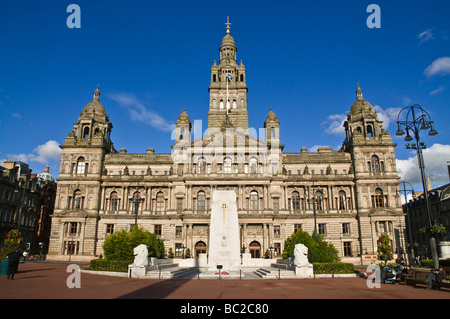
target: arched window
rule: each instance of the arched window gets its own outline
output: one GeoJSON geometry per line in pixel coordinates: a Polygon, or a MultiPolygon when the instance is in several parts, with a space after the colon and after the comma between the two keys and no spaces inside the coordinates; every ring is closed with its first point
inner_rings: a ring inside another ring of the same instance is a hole
{"type": "Polygon", "coordinates": [[[83,133],[83,138],[88,138],[89,136],[89,128],[87,125],[85,128],[84,126],[83,133]]]}
{"type": "Polygon", "coordinates": [[[115,191],[113,191],[110,195],[110,205],[109,209],[111,212],[115,212],[118,211],[119,205],[119,200],[118,193],[115,191]]]}
{"type": "Polygon", "coordinates": [[[250,194],[250,210],[257,211],[258,209],[258,192],[256,191],[251,191],[250,194]]]}
{"type": "Polygon", "coordinates": [[[272,126],[270,130],[271,136],[271,138],[275,138],[275,128],[273,127],[272,126]]]}
{"type": "Polygon", "coordinates": [[[315,200],[316,210],[320,211],[321,210],[325,210],[324,205],[324,196],[322,192],[320,191],[316,191],[314,196],[315,198],[315,200]]]}
{"type": "Polygon", "coordinates": [[[81,190],[78,189],[74,191],[73,202],[73,208],[76,209],[82,209],[83,207],[84,202],[84,198],[82,195],[82,194],[81,190]]]}
{"type": "Polygon", "coordinates": [[[369,137],[373,137],[373,129],[372,125],[368,125],[367,128],[367,136],[369,137]]]}
{"type": "Polygon", "coordinates": [[[156,195],[156,212],[164,212],[165,210],[165,202],[164,193],[162,192],[158,192],[156,195]]]}
{"type": "Polygon", "coordinates": [[[292,193],[292,208],[294,211],[295,212],[300,211],[300,196],[299,192],[295,191],[293,192],[292,193]]]}
{"type": "Polygon", "coordinates": [[[213,82],[216,82],[216,74],[214,74],[213,77],[213,82]]]}
{"type": "Polygon", "coordinates": [[[80,157],[79,159],[78,157],[76,168],[76,175],[84,175],[86,171],[86,165],[84,157],[80,157]]]}
{"type": "Polygon", "coordinates": [[[252,173],[257,173],[258,162],[256,158],[255,157],[251,157],[249,162],[250,172],[250,173],[254,174],[252,173]]]}
{"type": "Polygon", "coordinates": [[[236,100],[233,100],[233,109],[236,109],[237,108],[237,104],[236,100]]]}
{"type": "Polygon", "coordinates": [[[181,128],[180,131],[179,139],[182,140],[183,140],[184,136],[184,128],[181,128]]]}
{"type": "Polygon", "coordinates": [[[225,157],[224,162],[224,173],[230,174],[231,173],[232,165],[232,159],[229,157],[225,157]]]}
{"type": "Polygon", "coordinates": [[[379,173],[380,171],[380,162],[378,156],[374,155],[371,157],[370,166],[370,171],[373,173],[379,173]]]}
{"type": "Polygon", "coordinates": [[[346,195],[345,191],[342,191],[342,190],[338,192],[338,209],[341,210],[346,210],[346,195]]]}
{"type": "Polygon", "coordinates": [[[240,81],[243,82],[244,80],[244,75],[242,74],[240,74],[240,81]]]}
{"type": "Polygon", "coordinates": [[[220,100],[220,104],[219,105],[220,109],[223,109],[224,107],[224,105],[223,100],[220,100]]]}
{"type": "Polygon", "coordinates": [[[375,191],[375,195],[372,196],[372,206],[375,208],[384,207],[383,193],[382,189],[378,188],[375,191]]]}
{"type": "Polygon", "coordinates": [[[203,191],[199,191],[197,194],[197,210],[200,212],[204,212],[206,209],[206,193],[203,191]]]}

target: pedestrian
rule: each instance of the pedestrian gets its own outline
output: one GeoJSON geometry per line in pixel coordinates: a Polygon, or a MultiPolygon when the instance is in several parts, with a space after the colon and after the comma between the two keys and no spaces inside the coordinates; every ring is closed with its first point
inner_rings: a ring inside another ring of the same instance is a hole
{"type": "Polygon", "coordinates": [[[427,289],[431,289],[433,284],[433,282],[437,282],[439,284],[445,277],[442,266],[438,266],[440,267],[437,269],[432,270],[427,276],[426,281],[428,282],[428,286],[427,289]]]}
{"type": "Polygon", "coordinates": [[[16,250],[10,253],[8,257],[9,260],[7,277],[8,281],[9,279],[13,280],[14,278],[15,273],[17,272],[20,259],[21,255],[19,251],[16,248],[16,250]]]}

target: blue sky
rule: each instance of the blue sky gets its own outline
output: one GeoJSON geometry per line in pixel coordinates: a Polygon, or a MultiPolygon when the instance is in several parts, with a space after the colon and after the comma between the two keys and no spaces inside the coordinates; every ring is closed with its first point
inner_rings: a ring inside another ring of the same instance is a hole
{"type": "Polygon", "coordinates": [[[171,138],[170,128],[184,107],[192,120],[202,120],[206,130],[209,98],[208,91],[211,64],[219,58],[219,46],[225,31],[226,16],[230,16],[231,34],[236,40],[238,60],[242,59],[247,72],[249,125],[257,129],[261,127],[270,108],[279,116],[282,142],[286,152],[297,152],[304,146],[311,150],[320,145],[338,149],[345,138],[341,124],[355,99],[356,84],[360,83],[364,96],[378,111],[395,142],[399,171],[403,178],[415,184],[419,181],[415,154],[405,149],[403,139],[395,136],[397,113],[403,107],[418,103],[429,112],[439,134],[433,138],[423,133],[423,141],[429,146],[424,155],[433,187],[447,182],[446,161],[450,161],[449,119],[450,115],[450,1],[263,1],[96,1],[76,0],[20,1],[2,0],[0,4],[0,160],[21,159],[29,164],[35,173],[42,171],[48,162],[55,177],[59,170],[59,147],[85,105],[90,102],[96,86],[100,86],[101,100],[113,124],[112,139],[117,150],[125,147],[130,153],[144,153],[149,146],[160,152],[170,152],[171,138]],[[67,5],[79,4],[81,11],[81,28],[67,28],[67,5]],[[370,3],[378,4],[381,10],[381,28],[367,28],[366,20],[371,13],[365,12],[370,3]]]}

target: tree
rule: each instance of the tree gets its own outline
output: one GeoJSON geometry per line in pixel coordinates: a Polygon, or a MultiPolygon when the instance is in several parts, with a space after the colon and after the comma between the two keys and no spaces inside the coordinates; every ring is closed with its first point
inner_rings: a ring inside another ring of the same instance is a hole
{"type": "Polygon", "coordinates": [[[285,242],[285,248],[283,252],[283,258],[285,258],[294,256],[295,245],[300,243],[305,245],[308,249],[308,259],[310,263],[319,262],[335,262],[339,261],[338,251],[336,249],[332,244],[325,241],[321,235],[315,233],[311,236],[306,232],[301,229],[291,235],[285,242]]]}
{"type": "Polygon", "coordinates": [[[170,247],[168,251],[168,257],[169,259],[173,259],[174,258],[174,254],[172,248],[170,247]]]}
{"type": "Polygon", "coordinates": [[[393,258],[392,247],[390,239],[388,235],[386,234],[381,234],[378,239],[377,242],[378,250],[377,248],[378,255],[378,259],[380,260],[384,260],[386,265],[388,260],[390,260],[393,258]]]}
{"type": "Polygon", "coordinates": [[[0,253],[0,261],[7,258],[11,252],[16,251],[14,250],[19,249],[23,240],[21,233],[16,229],[13,229],[8,232],[4,241],[3,246],[0,253]]]}
{"type": "Polygon", "coordinates": [[[148,256],[151,257],[164,258],[164,244],[155,234],[137,226],[136,226],[129,232],[123,230],[116,232],[109,236],[108,236],[103,245],[103,250],[105,255],[105,259],[119,261],[125,261],[132,263],[134,259],[133,252],[134,248],[141,244],[146,244],[148,251],[148,256]]]}

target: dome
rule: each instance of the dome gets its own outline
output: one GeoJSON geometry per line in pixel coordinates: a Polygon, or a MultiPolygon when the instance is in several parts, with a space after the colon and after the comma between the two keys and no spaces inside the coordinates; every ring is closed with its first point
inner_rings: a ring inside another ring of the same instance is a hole
{"type": "Polygon", "coordinates": [[[189,118],[188,114],[186,112],[184,108],[183,111],[178,117],[178,121],[190,121],[189,118]]]}
{"type": "Polygon", "coordinates": [[[266,117],[266,122],[269,121],[278,121],[278,117],[276,115],[272,110],[271,108],[270,110],[266,117]]]}
{"type": "Polygon", "coordinates": [[[367,101],[363,99],[363,96],[362,91],[358,83],[356,93],[357,99],[353,104],[350,110],[350,114],[353,115],[358,114],[363,112],[367,113],[370,112],[374,112],[374,110],[371,104],[367,101]]]}
{"type": "Polygon", "coordinates": [[[56,181],[51,173],[49,173],[49,166],[47,165],[43,173],[39,173],[37,176],[38,180],[43,184],[48,181],[53,183],[56,181]]]}
{"type": "Polygon", "coordinates": [[[221,48],[225,46],[231,46],[236,48],[235,40],[234,39],[230,34],[226,34],[222,40],[221,47],[221,48]]]}
{"type": "Polygon", "coordinates": [[[355,101],[350,110],[350,114],[355,115],[353,114],[358,114],[363,112],[367,113],[370,112],[374,112],[373,108],[371,104],[365,100],[362,99],[360,100],[355,101]]]}
{"type": "Polygon", "coordinates": [[[101,115],[106,115],[106,111],[102,104],[97,100],[94,99],[94,100],[86,105],[83,110],[83,113],[93,113],[101,115]]]}
{"type": "Polygon", "coordinates": [[[106,111],[102,104],[101,104],[99,100],[100,98],[100,93],[98,85],[97,88],[94,92],[94,96],[93,100],[84,107],[83,112],[84,113],[93,113],[101,115],[106,115],[106,111]]]}

